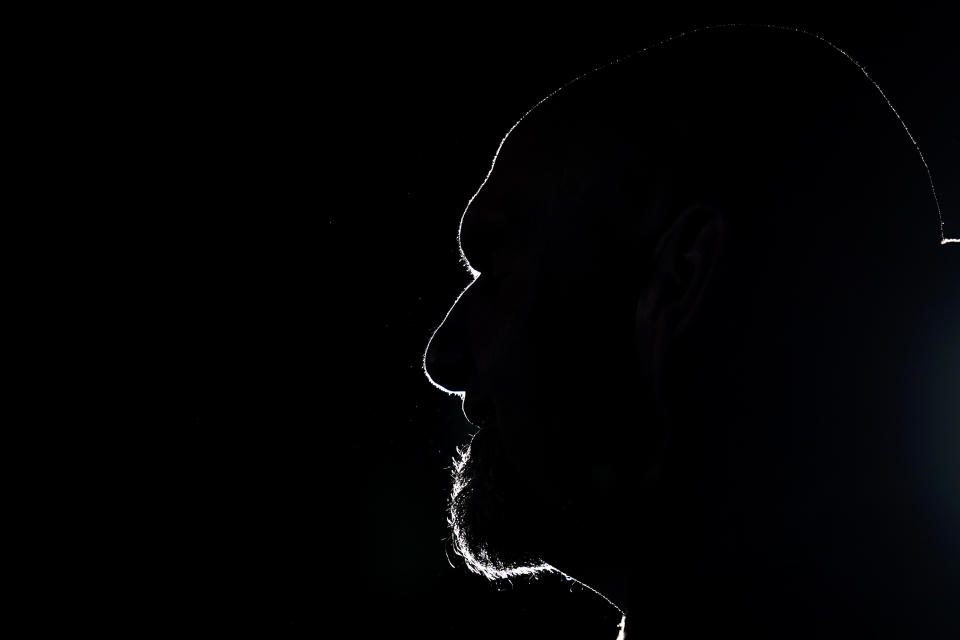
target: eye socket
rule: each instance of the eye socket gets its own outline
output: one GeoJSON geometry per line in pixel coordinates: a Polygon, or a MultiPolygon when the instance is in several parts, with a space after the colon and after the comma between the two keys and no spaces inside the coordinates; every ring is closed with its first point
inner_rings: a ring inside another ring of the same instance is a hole
{"type": "Polygon", "coordinates": [[[478,295],[483,298],[489,300],[493,300],[500,296],[508,272],[504,270],[495,270],[491,269],[486,271],[481,271],[473,287],[478,295]]]}
{"type": "Polygon", "coordinates": [[[481,277],[490,285],[500,284],[510,273],[507,269],[490,269],[486,271],[481,271],[481,277]]]}
{"type": "Polygon", "coordinates": [[[505,212],[497,208],[486,208],[481,211],[477,211],[471,217],[461,224],[460,239],[461,250],[474,268],[482,273],[495,259],[507,239],[507,227],[509,219],[505,212]]]}

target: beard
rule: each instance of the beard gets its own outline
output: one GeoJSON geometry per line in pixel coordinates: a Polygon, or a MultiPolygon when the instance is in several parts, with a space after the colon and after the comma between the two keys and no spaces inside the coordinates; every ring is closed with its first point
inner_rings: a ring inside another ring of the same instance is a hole
{"type": "Polygon", "coordinates": [[[481,431],[476,434],[466,446],[457,448],[458,456],[454,458],[452,489],[448,506],[448,522],[454,552],[463,558],[468,569],[493,581],[554,571],[553,567],[545,563],[531,550],[535,545],[532,523],[536,521],[537,506],[514,466],[508,463],[499,439],[489,432],[481,431]]]}

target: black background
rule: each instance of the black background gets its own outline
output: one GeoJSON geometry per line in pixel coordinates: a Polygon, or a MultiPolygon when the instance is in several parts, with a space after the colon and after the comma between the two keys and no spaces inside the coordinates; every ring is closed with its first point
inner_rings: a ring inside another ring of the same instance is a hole
{"type": "Polygon", "coordinates": [[[144,182],[157,193],[144,228],[153,239],[144,315],[151,338],[135,337],[157,366],[136,386],[137,414],[160,417],[137,429],[136,445],[157,453],[147,490],[135,500],[145,513],[136,528],[155,544],[135,549],[132,571],[151,584],[143,627],[173,621],[191,628],[254,630],[265,637],[615,637],[619,617],[588,593],[546,577],[537,584],[492,585],[466,571],[446,544],[445,508],[453,450],[470,432],[456,400],[438,392],[424,378],[420,364],[426,341],[469,278],[458,260],[456,233],[461,212],[481,182],[504,132],[537,100],[577,74],[687,28],[729,22],[759,22],[801,27],[824,35],[863,64],[897,107],[929,161],[943,206],[947,235],[960,236],[959,53],[948,16],[915,11],[795,16],[705,13],[687,7],[668,15],[641,9],[630,15],[568,13],[527,17],[477,7],[452,11],[369,10],[369,15],[209,16],[176,24],[144,67],[151,123],[138,125],[158,151],[144,182]]]}

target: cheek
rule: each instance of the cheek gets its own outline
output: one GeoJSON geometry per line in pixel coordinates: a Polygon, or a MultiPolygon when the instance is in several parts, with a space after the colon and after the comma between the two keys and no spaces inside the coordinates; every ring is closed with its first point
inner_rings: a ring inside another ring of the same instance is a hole
{"type": "Polygon", "coordinates": [[[499,421],[506,445],[520,457],[533,460],[537,455],[542,445],[544,434],[543,425],[545,417],[544,407],[549,405],[549,398],[544,395],[542,365],[539,361],[529,339],[520,338],[508,356],[499,365],[496,383],[497,408],[499,421]]]}
{"type": "Polygon", "coordinates": [[[497,376],[497,392],[511,392],[516,388],[525,387],[531,378],[534,361],[531,350],[539,332],[538,323],[540,319],[535,310],[537,299],[536,275],[527,264],[510,264],[501,273],[481,274],[483,296],[473,319],[478,361],[487,362],[489,366],[484,370],[497,376]]]}
{"type": "Polygon", "coordinates": [[[505,278],[498,286],[495,309],[488,319],[492,347],[477,356],[489,359],[491,372],[496,371],[495,383],[501,436],[508,458],[542,491],[555,493],[560,486],[591,484],[595,468],[601,466],[622,427],[614,406],[631,400],[625,386],[629,374],[624,364],[630,341],[625,333],[632,326],[630,313],[613,307],[624,300],[606,285],[573,279],[560,272],[534,283],[530,280],[505,278]]]}

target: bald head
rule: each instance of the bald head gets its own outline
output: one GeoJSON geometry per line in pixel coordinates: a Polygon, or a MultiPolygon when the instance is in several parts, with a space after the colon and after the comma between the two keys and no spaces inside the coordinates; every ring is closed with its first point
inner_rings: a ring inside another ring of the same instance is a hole
{"type": "Polygon", "coordinates": [[[623,602],[654,596],[665,611],[680,601],[711,602],[732,620],[746,615],[757,597],[778,611],[787,601],[820,607],[825,621],[845,607],[869,607],[843,595],[869,581],[877,598],[898,595],[919,540],[910,498],[890,476],[914,478],[920,413],[901,382],[929,337],[915,321],[915,310],[936,306],[944,294],[925,285],[938,265],[938,213],[924,164],[906,130],[872,81],[844,54],[815,37],[780,29],[713,29],[685,36],[587,75],[536,106],[505,139],[491,173],[466,210],[460,230],[464,255],[479,274],[431,339],[424,363],[434,383],[464,394],[465,414],[482,429],[472,443],[475,459],[462,466],[452,512],[463,553],[498,567],[556,567],[589,583],[621,590],[623,602]],[[613,575],[623,566],[656,578],[640,591],[618,587],[613,575]],[[867,580],[867,567],[884,565],[867,580]]]}

